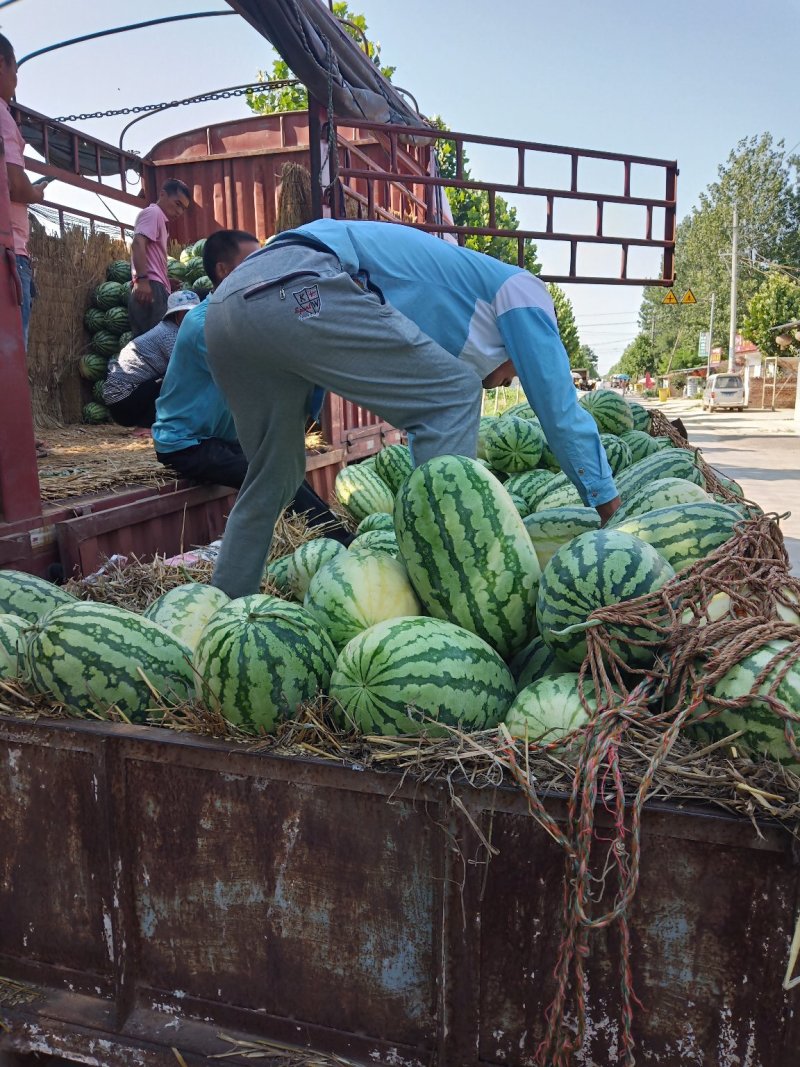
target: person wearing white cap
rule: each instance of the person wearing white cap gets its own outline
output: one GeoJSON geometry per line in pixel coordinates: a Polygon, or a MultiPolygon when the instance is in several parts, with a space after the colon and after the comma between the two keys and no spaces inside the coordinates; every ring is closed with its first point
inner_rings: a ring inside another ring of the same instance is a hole
{"type": "Polygon", "coordinates": [[[161,321],[153,328],[133,339],[109,363],[107,377],[103,387],[103,398],[114,421],[126,427],[151,428],[156,416],[156,403],[177,336],[180,324],[188,311],[200,304],[200,298],[193,291],[182,290],[169,295],[167,309],[161,321]]]}

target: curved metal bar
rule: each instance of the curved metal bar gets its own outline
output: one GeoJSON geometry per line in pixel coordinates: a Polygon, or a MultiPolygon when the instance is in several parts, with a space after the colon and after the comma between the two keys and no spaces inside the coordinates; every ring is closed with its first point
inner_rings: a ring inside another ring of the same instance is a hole
{"type": "Polygon", "coordinates": [[[16,62],[18,68],[29,60],[50,52],[75,44],[131,30],[180,21],[199,18],[236,15],[236,11],[206,11],[179,15],[167,16],[147,21],[95,32],[53,44],[37,50],[28,54],[16,62]]]}

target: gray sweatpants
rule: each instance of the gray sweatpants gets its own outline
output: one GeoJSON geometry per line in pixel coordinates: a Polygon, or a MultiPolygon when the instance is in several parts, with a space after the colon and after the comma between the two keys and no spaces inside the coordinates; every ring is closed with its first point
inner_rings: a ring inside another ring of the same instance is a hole
{"type": "Polygon", "coordinates": [[[334,255],[301,245],[282,245],[248,258],[211,296],[205,324],[209,366],[232,411],[238,436],[249,463],[247,476],[230,515],[212,582],[234,598],[258,590],[276,519],[303,480],[305,468],[304,426],[309,397],[316,384],[364,407],[412,435],[415,463],[443,454],[476,455],[482,383],[473,369],[437,344],[404,315],[352,280],[334,255]]]}

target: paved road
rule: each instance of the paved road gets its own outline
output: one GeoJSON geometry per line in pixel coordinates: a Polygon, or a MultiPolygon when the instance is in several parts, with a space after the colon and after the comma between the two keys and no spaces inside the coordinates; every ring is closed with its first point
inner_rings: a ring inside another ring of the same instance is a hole
{"type": "Polygon", "coordinates": [[[792,412],[720,412],[713,414],[703,413],[698,405],[688,401],[671,401],[665,404],[653,404],[671,419],[680,416],[686,426],[691,444],[701,448],[705,459],[715,467],[741,484],[746,494],[768,512],[791,513],[781,524],[794,573],[800,576],[800,435],[796,432],[792,412]]]}

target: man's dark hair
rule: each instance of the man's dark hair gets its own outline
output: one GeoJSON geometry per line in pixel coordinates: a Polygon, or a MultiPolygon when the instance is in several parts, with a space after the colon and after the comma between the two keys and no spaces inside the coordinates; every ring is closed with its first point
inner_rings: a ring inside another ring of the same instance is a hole
{"type": "Polygon", "coordinates": [[[206,274],[216,286],[219,280],[216,276],[216,267],[218,263],[223,262],[230,263],[235,259],[240,249],[240,245],[246,242],[258,242],[258,238],[249,232],[238,230],[228,230],[224,229],[213,232],[207,239],[203,249],[203,263],[206,274]]]}
{"type": "Polygon", "coordinates": [[[162,187],[162,191],[170,196],[179,193],[185,195],[189,200],[191,205],[192,199],[191,192],[188,186],[182,181],[178,179],[172,178],[165,181],[162,187]]]}
{"type": "Polygon", "coordinates": [[[15,61],[15,56],[14,49],[10,41],[0,33],[0,57],[6,62],[10,64],[15,61]]]}

